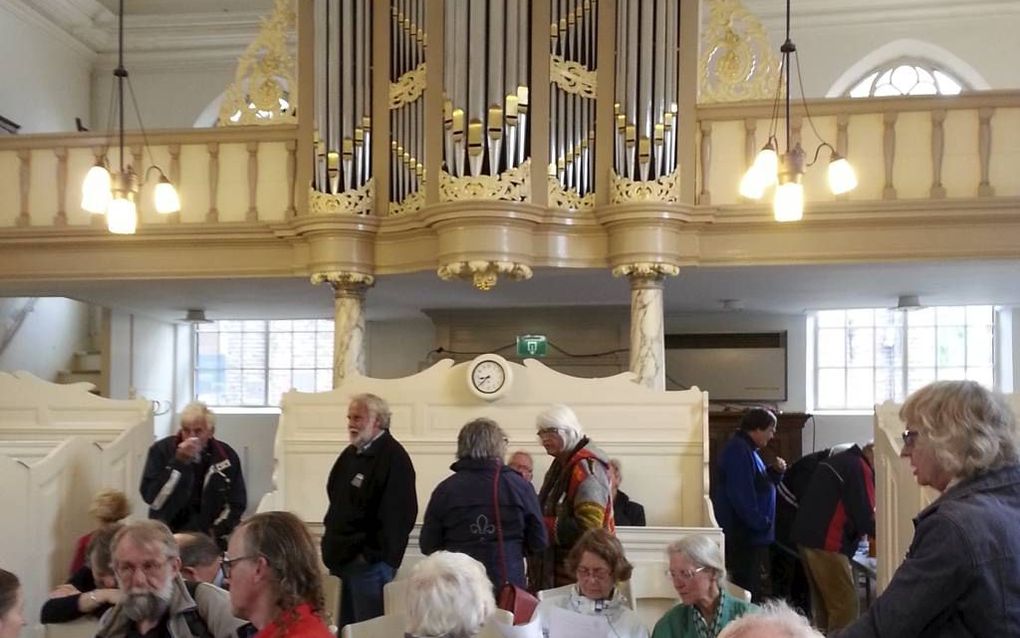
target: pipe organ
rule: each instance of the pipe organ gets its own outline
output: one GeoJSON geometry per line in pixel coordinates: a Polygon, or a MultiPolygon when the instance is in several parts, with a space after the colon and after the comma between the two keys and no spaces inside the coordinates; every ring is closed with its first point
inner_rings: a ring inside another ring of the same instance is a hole
{"type": "Polygon", "coordinates": [[[678,137],[680,0],[387,0],[315,0],[316,136],[315,194],[371,203],[349,213],[404,214],[441,201],[464,199],[532,201],[532,188],[548,192],[550,206],[573,210],[593,207],[598,182],[610,179],[630,183],[653,182],[678,175],[678,137]],[[388,159],[373,166],[389,171],[379,193],[372,192],[372,155],[388,159]],[[389,60],[372,64],[373,38],[386,38],[389,60]],[[372,122],[373,101],[388,102],[388,122],[372,122]],[[429,179],[439,179],[438,201],[425,201],[429,179]],[[539,105],[533,100],[535,79],[549,84],[539,105]]]}

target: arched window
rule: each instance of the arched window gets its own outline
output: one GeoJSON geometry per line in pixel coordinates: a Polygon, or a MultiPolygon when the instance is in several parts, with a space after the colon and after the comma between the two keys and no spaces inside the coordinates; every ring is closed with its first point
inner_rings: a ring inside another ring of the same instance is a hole
{"type": "Polygon", "coordinates": [[[854,98],[917,95],[958,95],[966,87],[963,81],[931,63],[902,60],[884,65],[868,73],[847,91],[847,95],[854,98]]]}

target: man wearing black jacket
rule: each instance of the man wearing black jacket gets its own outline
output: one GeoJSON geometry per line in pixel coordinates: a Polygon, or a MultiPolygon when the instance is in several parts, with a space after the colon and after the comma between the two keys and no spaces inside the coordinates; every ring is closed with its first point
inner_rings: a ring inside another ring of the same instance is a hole
{"type": "Polygon", "coordinates": [[[383,615],[383,586],[392,580],[402,561],[417,512],[414,468],[407,452],[389,433],[390,409],[384,400],[374,394],[360,394],[351,399],[348,410],[348,431],[351,443],[340,455],[330,473],[327,485],[329,505],[324,521],[322,544],[322,561],[342,582],[340,606],[340,627],[383,615]]]}
{"type": "Polygon", "coordinates": [[[799,505],[791,532],[791,538],[797,545],[810,584],[812,615],[815,625],[827,633],[832,633],[848,625],[857,618],[859,605],[850,562],[862,537],[875,534],[875,482],[870,445],[862,447],[853,446],[820,462],[814,472],[799,505]]]}
{"type": "Polygon", "coordinates": [[[179,432],[156,442],[150,447],[140,487],[142,497],[150,505],[149,518],[162,521],[174,532],[194,531],[209,534],[223,550],[231,533],[238,523],[247,506],[246,488],[238,455],[230,446],[214,438],[216,416],[204,403],[194,402],[185,407],[181,414],[179,432]]]}

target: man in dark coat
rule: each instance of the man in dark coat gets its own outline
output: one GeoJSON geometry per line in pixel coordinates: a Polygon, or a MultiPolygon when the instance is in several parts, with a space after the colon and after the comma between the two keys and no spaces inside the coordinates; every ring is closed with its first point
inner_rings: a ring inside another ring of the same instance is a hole
{"type": "Polygon", "coordinates": [[[405,449],[389,432],[391,412],[388,405],[381,397],[366,393],[353,397],[348,408],[348,428],[351,444],[340,454],[329,475],[327,486],[329,505],[324,521],[324,532],[321,545],[323,562],[342,582],[340,606],[340,627],[383,615],[383,586],[392,580],[402,561],[417,512],[415,473],[411,460],[405,449]]]}
{"type": "Polygon", "coordinates": [[[201,532],[213,537],[222,550],[247,507],[247,494],[239,457],[229,445],[214,438],[215,428],[215,414],[202,402],[192,402],[181,411],[179,432],[156,442],[149,449],[140,487],[142,498],[150,505],[149,518],[162,521],[174,532],[201,532]]]}
{"type": "Polygon", "coordinates": [[[632,499],[618,488],[622,482],[622,462],[618,459],[613,457],[610,461],[610,481],[613,497],[614,517],[616,526],[646,526],[646,521],[644,507],[632,499]]]}

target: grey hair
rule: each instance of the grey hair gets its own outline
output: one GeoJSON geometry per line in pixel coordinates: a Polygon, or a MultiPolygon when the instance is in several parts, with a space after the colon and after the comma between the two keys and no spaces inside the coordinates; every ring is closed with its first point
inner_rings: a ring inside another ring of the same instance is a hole
{"type": "Polygon", "coordinates": [[[199,532],[186,532],[175,535],[179,549],[182,567],[191,567],[212,565],[222,555],[215,541],[207,534],[199,532]]]}
{"type": "Polygon", "coordinates": [[[983,472],[1018,462],[1018,438],[1016,417],[1003,396],[993,392],[973,381],[938,381],[923,387],[908,397],[899,412],[900,419],[910,427],[916,428],[932,442],[936,459],[942,469],[954,477],[967,478],[983,472]]]}
{"type": "Polygon", "coordinates": [[[170,529],[161,521],[149,519],[143,519],[129,522],[117,531],[111,542],[111,552],[116,555],[117,549],[124,538],[129,538],[139,545],[148,545],[152,543],[160,543],[163,547],[164,557],[169,558],[176,558],[180,555],[178,546],[170,529]]]}
{"type": "Polygon", "coordinates": [[[216,416],[205,403],[199,401],[195,401],[186,405],[182,410],[179,416],[179,424],[191,423],[200,419],[204,420],[211,430],[215,429],[216,420],[216,416]]]}
{"type": "Polygon", "coordinates": [[[716,582],[720,589],[723,589],[726,578],[726,572],[725,563],[722,552],[716,542],[707,536],[700,534],[691,534],[683,537],[669,544],[666,551],[668,557],[679,554],[686,556],[689,560],[699,566],[713,570],[716,582]]]}
{"type": "Polygon", "coordinates": [[[549,429],[555,429],[564,442],[564,451],[570,451],[574,449],[584,436],[582,427],[574,411],[566,405],[556,404],[539,414],[536,419],[536,427],[538,431],[549,429]]]}
{"type": "Polygon", "coordinates": [[[383,398],[371,393],[360,393],[351,398],[350,403],[363,406],[369,413],[375,417],[380,429],[384,430],[388,430],[390,426],[391,412],[389,405],[383,398]]]}
{"type": "Polygon", "coordinates": [[[457,437],[457,459],[497,460],[502,461],[506,450],[506,434],[494,420],[485,417],[472,420],[462,427],[457,437]]]}
{"type": "Polygon", "coordinates": [[[406,629],[409,634],[422,638],[428,638],[444,636],[450,638],[472,638],[478,634],[495,609],[492,585],[482,564],[466,554],[443,551],[437,551],[415,565],[411,572],[406,602],[407,624],[406,629]]]}
{"type": "Polygon", "coordinates": [[[808,619],[801,615],[784,601],[776,599],[765,603],[759,612],[752,612],[730,622],[717,637],[720,638],[755,638],[766,634],[770,638],[823,638],[822,634],[812,627],[808,619]]]}

